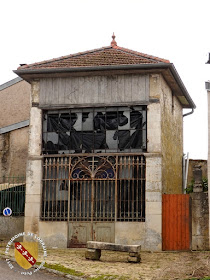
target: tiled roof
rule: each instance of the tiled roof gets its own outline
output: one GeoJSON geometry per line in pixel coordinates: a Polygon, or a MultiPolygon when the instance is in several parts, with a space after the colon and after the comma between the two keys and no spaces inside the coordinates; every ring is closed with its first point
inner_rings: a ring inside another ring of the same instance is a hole
{"type": "Polygon", "coordinates": [[[65,56],[31,64],[20,64],[20,67],[14,71],[17,75],[30,83],[33,79],[37,79],[51,77],[68,77],[78,75],[87,75],[94,75],[98,73],[101,74],[101,71],[106,70],[104,73],[108,70],[109,74],[118,72],[119,73],[131,73],[132,70],[136,73],[161,73],[173,92],[178,98],[184,109],[185,108],[194,108],[196,107],[194,103],[186,89],[173,64],[168,60],[160,58],[128,49],[117,46],[115,39],[115,35],[113,34],[113,39],[110,46],[65,56]]]}
{"type": "Polygon", "coordinates": [[[84,52],[65,56],[53,59],[32,64],[28,64],[22,65],[17,69],[20,70],[51,69],[62,68],[87,67],[118,65],[123,65],[146,64],[170,63],[169,60],[163,59],[153,56],[134,51],[124,48],[118,46],[114,39],[113,40],[110,46],[92,50],[84,52]]]}

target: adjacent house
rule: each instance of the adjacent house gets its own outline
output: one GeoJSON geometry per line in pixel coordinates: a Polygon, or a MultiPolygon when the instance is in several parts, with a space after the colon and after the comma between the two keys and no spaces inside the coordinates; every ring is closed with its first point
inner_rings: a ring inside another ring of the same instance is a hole
{"type": "Polygon", "coordinates": [[[2,177],[19,176],[25,176],[26,165],[28,152],[28,131],[29,125],[30,103],[30,84],[18,77],[4,84],[0,85],[0,100],[1,98],[0,107],[0,181],[2,177]]]}
{"type": "Polygon", "coordinates": [[[183,108],[196,108],[173,64],[167,60],[117,46],[114,35],[110,46],[27,65],[22,65],[14,72],[31,85],[31,102],[26,190],[25,223],[25,231],[37,233],[49,246],[68,247],[85,246],[87,240],[94,240],[130,244],[141,244],[144,250],[162,250],[162,194],[182,194],[183,120],[183,108]]]}
{"type": "Polygon", "coordinates": [[[1,85],[0,86],[0,165],[0,239],[6,238],[7,240],[15,234],[24,231],[24,217],[25,195],[25,186],[26,166],[28,155],[28,137],[29,125],[30,103],[30,93],[31,87],[29,83],[18,77],[1,85]],[[3,216],[3,209],[9,206],[12,210],[12,217],[8,218],[3,216]]]}

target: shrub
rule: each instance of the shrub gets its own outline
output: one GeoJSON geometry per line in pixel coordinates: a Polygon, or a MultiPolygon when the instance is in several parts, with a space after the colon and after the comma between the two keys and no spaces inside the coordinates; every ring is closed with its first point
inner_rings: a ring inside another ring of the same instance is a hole
{"type": "MultiPolygon", "coordinates": [[[[186,193],[188,194],[193,192],[193,187],[195,182],[194,179],[188,184],[188,185],[186,189],[186,193]]],[[[202,178],[202,180],[203,192],[207,192],[208,190],[208,179],[206,178],[202,178]]]]}

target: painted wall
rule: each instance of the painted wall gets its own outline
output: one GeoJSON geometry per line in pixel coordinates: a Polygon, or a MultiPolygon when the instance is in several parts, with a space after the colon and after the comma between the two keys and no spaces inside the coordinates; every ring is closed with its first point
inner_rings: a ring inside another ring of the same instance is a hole
{"type": "MultiPolygon", "coordinates": [[[[0,135],[0,177],[5,176],[25,176],[26,164],[28,153],[27,154],[28,146],[28,126],[23,128],[19,129],[6,133],[0,135]]],[[[5,127],[19,122],[24,121],[29,119],[30,109],[30,84],[24,81],[20,81],[1,90],[0,91],[0,128],[5,127]]]]}
{"type": "Polygon", "coordinates": [[[30,107],[30,92],[31,88],[30,84],[25,81],[21,81],[17,83],[2,90],[0,90],[0,127],[3,127],[29,119],[30,107]]]}

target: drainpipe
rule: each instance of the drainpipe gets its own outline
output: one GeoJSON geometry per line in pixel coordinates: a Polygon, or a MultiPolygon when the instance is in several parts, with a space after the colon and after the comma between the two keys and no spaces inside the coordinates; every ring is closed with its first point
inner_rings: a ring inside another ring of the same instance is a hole
{"type": "MultiPolygon", "coordinates": [[[[187,153],[187,161],[185,165],[185,157],[183,157],[183,176],[184,174],[183,179],[183,193],[186,193],[187,181],[188,174],[189,162],[189,153],[187,153]]],[[[194,108],[191,109],[193,110],[183,115],[183,117],[193,114],[194,110],[194,108]]]]}
{"type": "MultiPolygon", "coordinates": [[[[187,153],[187,162],[185,166],[185,157],[183,157],[183,176],[184,174],[183,179],[183,193],[187,194],[186,193],[187,181],[188,174],[189,162],[189,153],[187,153]]],[[[193,114],[194,110],[194,108],[191,109],[193,110],[185,114],[183,114],[183,117],[193,114]]]]}
{"type": "Polygon", "coordinates": [[[187,113],[183,115],[183,117],[193,114],[194,110],[194,108],[192,108],[192,111],[187,113]]]}
{"type": "MultiPolygon", "coordinates": [[[[186,165],[183,167],[185,167],[184,172],[185,176],[184,174],[184,189],[183,190],[185,194],[186,192],[187,182],[188,176],[189,162],[189,153],[187,153],[186,165]]],[[[184,159],[185,161],[185,156],[184,159]]]]}
{"type": "Polygon", "coordinates": [[[185,173],[186,169],[186,165],[185,154],[184,154],[182,159],[183,163],[182,176],[182,193],[185,193],[185,188],[184,190],[185,182],[185,178],[186,174],[185,173]]]}

